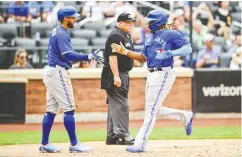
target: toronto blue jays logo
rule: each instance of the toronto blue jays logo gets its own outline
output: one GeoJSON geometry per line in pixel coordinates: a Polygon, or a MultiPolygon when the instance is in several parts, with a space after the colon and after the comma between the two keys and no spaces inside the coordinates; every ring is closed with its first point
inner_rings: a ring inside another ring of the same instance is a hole
{"type": "Polygon", "coordinates": [[[166,44],[165,40],[161,39],[163,38],[157,37],[153,40],[157,43],[158,43],[159,46],[156,47],[159,47],[155,49],[155,50],[157,54],[160,53],[161,53],[165,51],[164,49],[166,45],[166,44]]]}
{"type": "Polygon", "coordinates": [[[157,54],[160,53],[164,52],[164,49],[159,48],[159,49],[154,50],[157,52],[157,54]]]}

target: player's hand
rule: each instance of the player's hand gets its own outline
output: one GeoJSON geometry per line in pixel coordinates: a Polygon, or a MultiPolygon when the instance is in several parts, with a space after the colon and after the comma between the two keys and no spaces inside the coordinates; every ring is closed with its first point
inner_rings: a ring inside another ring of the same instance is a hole
{"type": "Polygon", "coordinates": [[[98,53],[100,50],[99,48],[98,50],[97,50],[93,52],[88,54],[88,59],[90,60],[94,60],[98,62],[99,63],[103,63],[104,61],[103,57],[99,56],[98,53]]]}
{"type": "Polygon", "coordinates": [[[165,51],[161,53],[158,53],[155,58],[155,59],[159,60],[163,60],[168,59],[173,56],[172,55],[172,54],[170,50],[166,51],[165,51]]]}
{"type": "Polygon", "coordinates": [[[121,80],[119,76],[114,76],[114,84],[116,87],[120,87],[121,85],[121,80]]]}
{"type": "Polygon", "coordinates": [[[119,46],[118,44],[115,43],[112,43],[111,46],[112,48],[112,52],[116,52],[123,55],[127,55],[128,51],[123,45],[121,41],[119,46]]]}

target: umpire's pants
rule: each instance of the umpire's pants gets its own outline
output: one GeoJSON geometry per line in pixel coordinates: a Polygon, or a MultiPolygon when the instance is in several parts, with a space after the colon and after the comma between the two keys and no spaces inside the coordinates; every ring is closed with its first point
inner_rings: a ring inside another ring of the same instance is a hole
{"type": "Polygon", "coordinates": [[[119,137],[128,137],[130,136],[129,129],[129,110],[128,99],[129,81],[129,77],[128,73],[126,73],[120,72],[120,78],[122,82],[122,84],[119,88],[115,86],[112,90],[107,90],[108,113],[107,124],[107,136],[112,138],[119,137]]]}

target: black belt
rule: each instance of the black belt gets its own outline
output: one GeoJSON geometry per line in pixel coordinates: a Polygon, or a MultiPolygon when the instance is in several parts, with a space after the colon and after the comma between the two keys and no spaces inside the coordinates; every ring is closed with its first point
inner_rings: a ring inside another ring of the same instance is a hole
{"type": "Polygon", "coordinates": [[[149,72],[162,71],[164,69],[160,68],[151,68],[153,69],[148,69],[149,72]]]}
{"type": "MultiPolygon", "coordinates": [[[[164,70],[160,67],[161,68],[152,68],[148,69],[149,72],[162,71],[164,70]]],[[[173,67],[174,66],[171,66],[171,70],[173,67]]],[[[166,68],[165,66],[164,68],[166,68]]]]}

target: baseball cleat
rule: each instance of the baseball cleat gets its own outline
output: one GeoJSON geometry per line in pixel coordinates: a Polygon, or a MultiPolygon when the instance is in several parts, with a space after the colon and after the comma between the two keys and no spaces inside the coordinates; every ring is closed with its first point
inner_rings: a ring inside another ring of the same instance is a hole
{"type": "Polygon", "coordinates": [[[127,139],[126,137],[122,137],[118,139],[116,143],[118,145],[133,145],[135,140],[136,139],[130,138],[132,139],[127,139]]]}
{"type": "Polygon", "coordinates": [[[126,151],[133,153],[139,153],[144,152],[144,149],[142,149],[139,147],[135,145],[130,146],[126,147],[126,151]]]}
{"type": "Polygon", "coordinates": [[[193,114],[189,122],[185,128],[187,136],[188,135],[189,136],[192,132],[192,122],[194,117],[193,114]]]}
{"type": "Polygon", "coordinates": [[[77,153],[84,152],[88,152],[93,150],[93,148],[89,146],[86,146],[78,142],[75,146],[70,146],[69,150],[71,154],[72,153],[77,153]]]}
{"type": "Polygon", "coordinates": [[[116,145],[118,140],[120,139],[117,137],[111,138],[113,137],[107,137],[106,140],[106,145],[116,145]]]}
{"type": "Polygon", "coordinates": [[[54,145],[52,144],[49,144],[45,145],[44,146],[42,145],[40,146],[39,151],[42,153],[57,153],[61,152],[61,148],[54,147],[54,145]]]}

